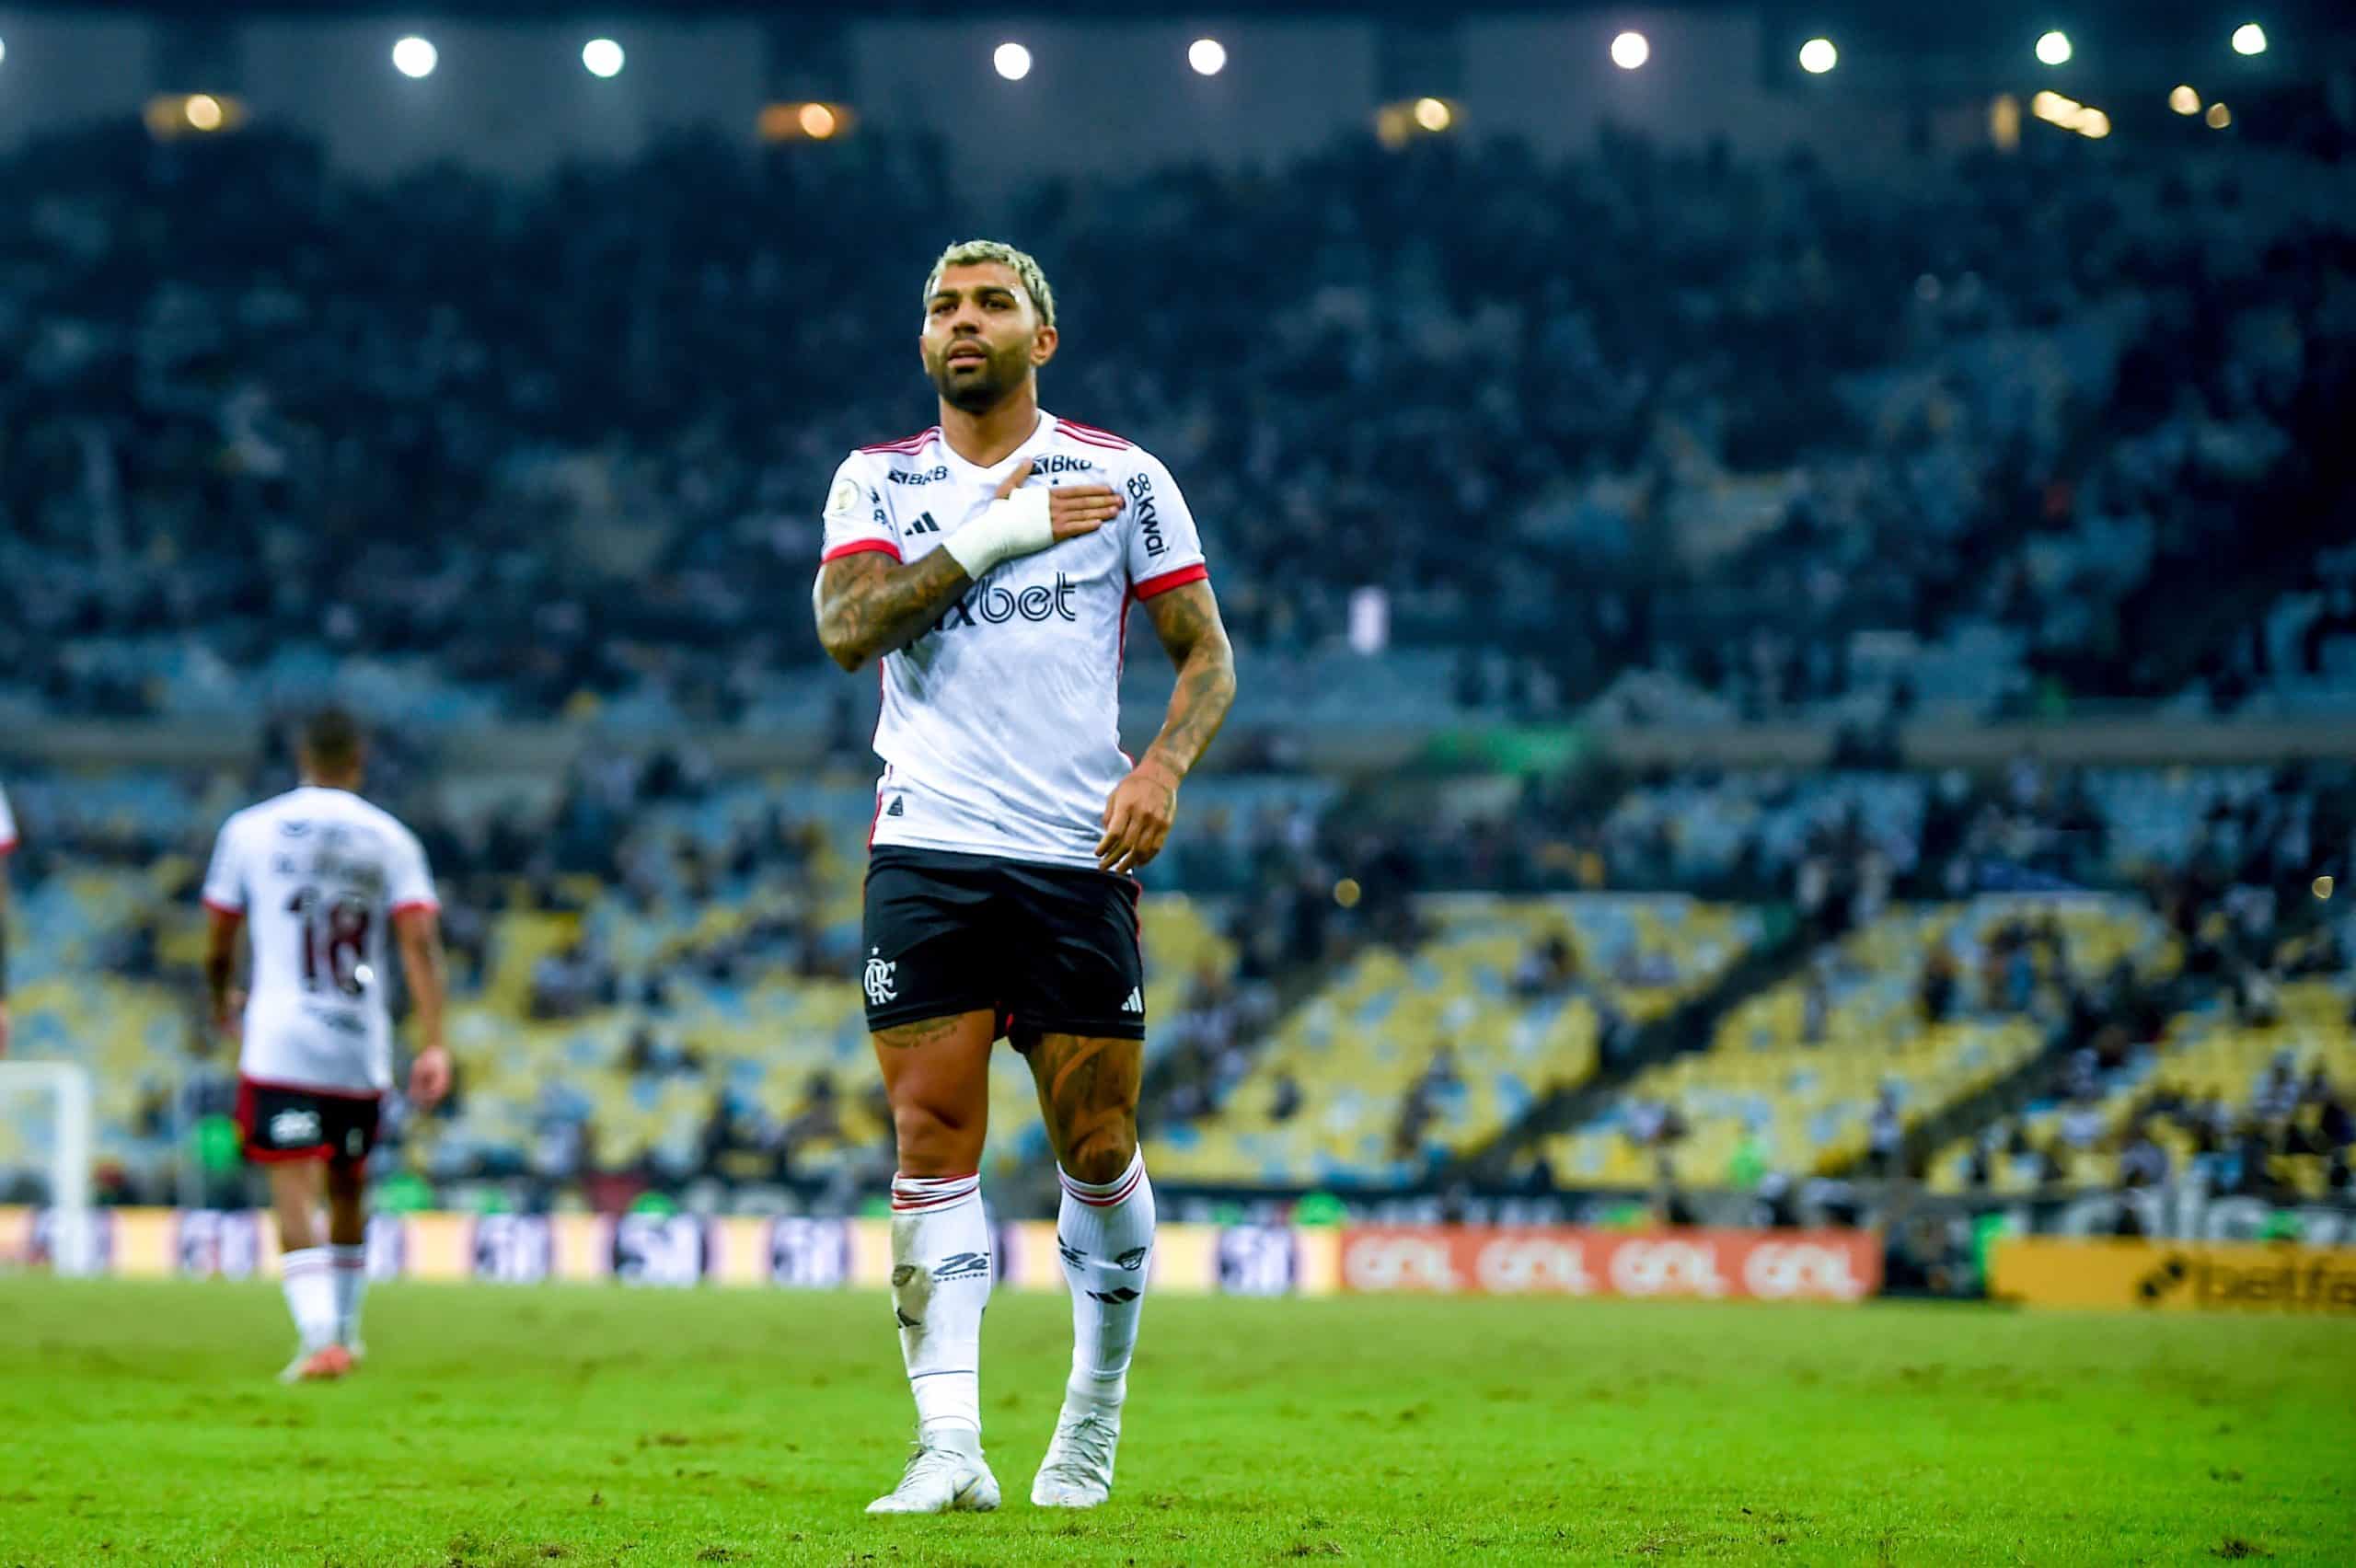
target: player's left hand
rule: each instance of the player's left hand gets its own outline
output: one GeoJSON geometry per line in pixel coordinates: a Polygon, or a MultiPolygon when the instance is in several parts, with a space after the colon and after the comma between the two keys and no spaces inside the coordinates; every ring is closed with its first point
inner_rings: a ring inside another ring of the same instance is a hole
{"type": "Polygon", "coordinates": [[[453,1072],[452,1063],[446,1047],[435,1046],[420,1052],[413,1062],[410,1083],[409,1098],[418,1110],[430,1110],[447,1094],[451,1086],[453,1072]]]}
{"type": "Polygon", "coordinates": [[[1169,767],[1149,755],[1137,765],[1109,796],[1103,813],[1103,832],[1096,850],[1102,870],[1130,873],[1150,862],[1163,847],[1174,820],[1178,778],[1169,767]]]}

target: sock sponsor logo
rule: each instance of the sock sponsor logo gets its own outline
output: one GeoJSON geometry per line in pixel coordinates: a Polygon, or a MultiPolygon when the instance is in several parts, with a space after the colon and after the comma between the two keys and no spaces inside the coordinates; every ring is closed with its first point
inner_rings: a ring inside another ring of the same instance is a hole
{"type": "Polygon", "coordinates": [[[1076,1268],[1084,1266],[1087,1261],[1087,1254],[1070,1245],[1058,1234],[1057,1239],[1057,1247],[1063,1262],[1068,1266],[1076,1268]]]}
{"type": "Polygon", "coordinates": [[[1138,1299],[1142,1293],[1134,1288],[1124,1286],[1108,1292],[1091,1290],[1086,1293],[1092,1298],[1105,1304],[1124,1304],[1138,1299]]]}
{"type": "Polygon", "coordinates": [[[922,1327],[922,1320],[912,1317],[895,1304],[895,1314],[897,1327],[901,1329],[914,1329],[922,1327]]]}
{"type": "Polygon", "coordinates": [[[1115,1262],[1124,1270],[1134,1272],[1140,1268],[1149,1254],[1150,1246],[1142,1246],[1124,1251],[1116,1256],[1115,1262]]]}
{"type": "Polygon", "coordinates": [[[894,1289],[903,1288],[915,1278],[918,1271],[913,1264],[898,1264],[894,1268],[891,1277],[891,1284],[894,1289]]]}
{"type": "Polygon", "coordinates": [[[977,1276],[987,1276],[992,1269],[989,1253],[963,1252],[952,1255],[933,1268],[932,1276],[936,1282],[977,1276]]]}

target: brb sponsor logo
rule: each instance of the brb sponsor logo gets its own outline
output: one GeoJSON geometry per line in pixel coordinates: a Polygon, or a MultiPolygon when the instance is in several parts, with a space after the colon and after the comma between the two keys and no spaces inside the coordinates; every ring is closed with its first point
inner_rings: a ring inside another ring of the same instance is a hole
{"type": "Polygon", "coordinates": [[[892,470],[887,476],[890,482],[896,485],[915,487],[927,485],[949,478],[949,468],[944,465],[938,465],[929,469],[916,470],[892,470]]]}
{"type": "Polygon", "coordinates": [[[1070,603],[1077,590],[1066,573],[1058,571],[1052,587],[1038,583],[1017,591],[987,582],[949,605],[931,629],[937,633],[982,624],[999,625],[1017,619],[1036,624],[1057,619],[1076,624],[1077,617],[1070,603]]]}
{"type": "Polygon", "coordinates": [[[1033,477],[1046,477],[1076,472],[1092,472],[1096,469],[1093,462],[1085,458],[1061,455],[1048,455],[1034,460],[1033,477]]]}
{"type": "Polygon", "coordinates": [[[1158,513],[1158,507],[1151,480],[1149,475],[1140,473],[1132,476],[1126,482],[1127,493],[1136,509],[1137,522],[1148,556],[1158,557],[1165,552],[1166,545],[1158,513]]]}

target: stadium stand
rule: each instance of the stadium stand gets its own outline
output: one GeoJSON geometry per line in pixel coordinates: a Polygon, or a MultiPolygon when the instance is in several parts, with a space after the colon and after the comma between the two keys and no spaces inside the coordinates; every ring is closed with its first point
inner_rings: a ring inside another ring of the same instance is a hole
{"type": "MultiPolygon", "coordinates": [[[[2049,710],[2073,698],[2132,695],[2220,709],[2348,711],[2348,557],[2303,528],[2344,493],[2349,340],[2330,306],[2352,262],[2341,175],[2281,150],[2096,166],[1966,157],[1892,189],[1855,172],[1661,151],[1634,140],[1551,164],[1507,143],[1338,147],[1249,177],[1184,167],[1136,173],[1030,204],[1025,241],[1078,277],[1086,345],[1050,398],[1150,438],[1205,517],[1230,624],[1260,663],[1238,721],[1302,728],[1595,710],[1627,721],[2049,710]],[[1389,653],[1344,652],[1351,594],[1388,594],[1389,653]],[[1230,285],[1183,313],[1146,307],[1207,266],[1230,285]],[[2233,568],[2235,597],[2183,613],[2182,588],[2233,568]]],[[[0,712],[219,716],[326,691],[407,721],[560,715],[646,732],[684,723],[813,726],[858,752],[845,694],[796,616],[815,552],[815,501],[842,450],[914,421],[911,378],[844,341],[905,312],[923,255],[889,266],[849,240],[919,209],[957,228],[961,199],[922,151],[873,137],[819,159],[767,158],[689,141],[534,190],[445,168],[384,190],[329,171],[316,146],[266,133],[158,154],[130,131],[58,138],[13,156],[0,248],[21,298],[0,322],[0,397],[28,414],[0,488],[0,712]],[[826,398],[814,403],[772,374],[778,363],[826,363],[826,398]]]]}

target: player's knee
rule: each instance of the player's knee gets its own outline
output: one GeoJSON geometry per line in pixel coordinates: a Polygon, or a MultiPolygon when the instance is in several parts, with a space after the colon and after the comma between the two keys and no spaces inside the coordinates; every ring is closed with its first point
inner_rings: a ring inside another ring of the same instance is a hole
{"type": "Polygon", "coordinates": [[[1125,1117],[1119,1121],[1081,1134],[1065,1151],[1064,1168],[1072,1180],[1091,1184],[1106,1184],[1124,1175],[1137,1154],[1137,1140],[1134,1121],[1125,1117]]]}
{"type": "Polygon", "coordinates": [[[933,1101],[908,1098],[893,1108],[899,1170],[912,1176],[960,1175],[977,1170],[983,1134],[981,1119],[933,1101]]]}

